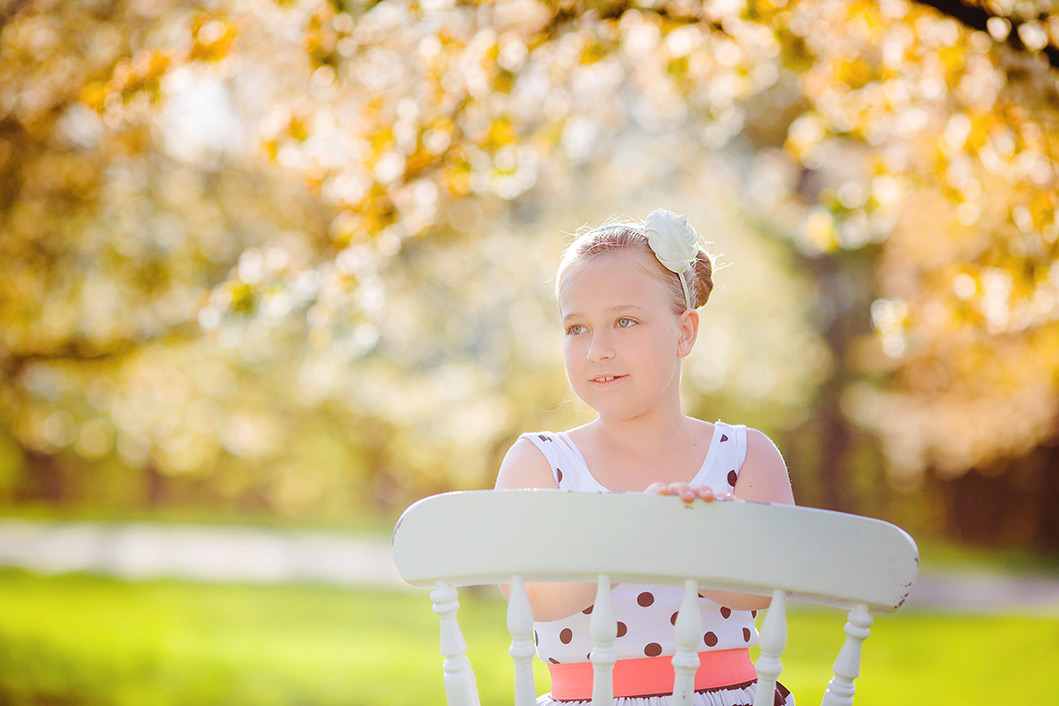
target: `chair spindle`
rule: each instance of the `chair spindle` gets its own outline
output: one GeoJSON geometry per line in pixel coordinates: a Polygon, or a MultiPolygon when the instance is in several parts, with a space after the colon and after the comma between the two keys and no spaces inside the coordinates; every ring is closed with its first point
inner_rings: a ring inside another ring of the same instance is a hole
{"type": "Polygon", "coordinates": [[[692,704],[695,678],[699,665],[698,648],[702,638],[702,623],[698,597],[698,581],[692,579],[686,580],[683,598],[675,624],[674,635],[676,650],[672,660],[674,672],[673,702],[674,706],[683,706],[692,704]]]}
{"type": "Polygon", "coordinates": [[[509,653],[514,663],[515,678],[514,695],[514,706],[534,706],[536,699],[536,690],[532,667],[535,650],[533,639],[533,620],[532,611],[522,576],[512,576],[507,614],[507,626],[511,639],[509,653]]]}
{"type": "Polygon", "coordinates": [[[597,591],[590,624],[590,629],[593,645],[590,657],[593,667],[593,683],[592,706],[612,706],[613,696],[613,669],[616,659],[614,644],[617,634],[617,624],[612,602],[609,575],[599,575],[597,579],[597,591]]]}
{"type": "Polygon", "coordinates": [[[758,677],[754,706],[772,706],[775,698],[776,682],[782,671],[781,656],[787,641],[786,613],[785,609],[786,593],[781,590],[775,590],[760,631],[759,643],[760,653],[755,665],[758,677]]]}
{"type": "Polygon", "coordinates": [[[448,706],[479,706],[479,697],[475,679],[469,659],[465,655],[467,646],[459,627],[456,616],[459,605],[455,588],[446,582],[438,580],[435,588],[430,595],[434,611],[440,618],[440,653],[445,657],[443,665],[444,673],[444,686],[448,706]]]}
{"type": "Polygon", "coordinates": [[[834,665],[834,677],[830,680],[822,700],[822,706],[852,706],[855,690],[854,681],[859,675],[863,641],[869,636],[873,618],[866,604],[858,604],[849,612],[844,630],[847,636],[834,665]]]}

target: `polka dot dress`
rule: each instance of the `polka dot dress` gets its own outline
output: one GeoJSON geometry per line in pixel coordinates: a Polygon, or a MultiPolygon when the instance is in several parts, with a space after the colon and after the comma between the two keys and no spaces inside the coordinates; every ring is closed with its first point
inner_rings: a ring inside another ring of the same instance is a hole
{"type": "MultiPolygon", "coordinates": [[[[674,655],[673,627],[683,594],[681,587],[618,584],[611,593],[618,622],[614,649],[619,660],[674,655]]],[[[704,461],[691,483],[711,487],[717,494],[733,492],[746,454],[746,427],[741,425],[729,425],[718,421],[704,461]]],[[[557,621],[534,622],[534,635],[538,656],[546,663],[556,664],[587,661],[591,648],[590,625],[592,606],[587,606],[580,613],[557,621]]],[[[582,455],[565,433],[538,432],[522,435],[534,443],[551,464],[555,481],[561,490],[596,492],[610,492],[592,476],[582,455]]],[[[703,633],[700,651],[723,650],[748,647],[758,643],[753,612],[733,610],[700,596],[703,633]]],[[[754,683],[696,693],[696,706],[734,706],[753,703],[754,683]]],[[[624,706],[668,706],[672,697],[617,698],[614,703],[624,706]]],[[[538,706],[575,702],[558,702],[545,695],[538,700],[538,706]]],[[[793,703],[793,699],[785,693],[777,697],[777,704],[793,703]]]]}

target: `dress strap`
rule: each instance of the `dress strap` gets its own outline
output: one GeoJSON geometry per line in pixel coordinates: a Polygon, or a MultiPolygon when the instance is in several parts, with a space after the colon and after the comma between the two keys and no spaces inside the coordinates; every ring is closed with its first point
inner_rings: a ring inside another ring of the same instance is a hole
{"type": "Polygon", "coordinates": [[[558,435],[546,431],[521,434],[520,438],[526,438],[537,447],[546,458],[551,468],[552,475],[557,487],[561,487],[564,479],[563,465],[569,468],[570,450],[565,443],[559,439],[558,435]]]}
{"type": "Polygon", "coordinates": [[[733,492],[746,457],[746,426],[728,424],[718,420],[715,424],[716,428],[715,435],[717,451],[715,455],[708,456],[709,467],[703,469],[705,473],[703,481],[717,492],[733,492]]]}

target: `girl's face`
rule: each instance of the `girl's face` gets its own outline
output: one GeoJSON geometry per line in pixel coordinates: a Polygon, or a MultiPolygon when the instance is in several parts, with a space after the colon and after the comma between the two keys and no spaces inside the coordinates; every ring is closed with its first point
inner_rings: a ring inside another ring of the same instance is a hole
{"type": "Polygon", "coordinates": [[[655,410],[662,404],[675,403],[679,409],[680,359],[690,353],[697,332],[698,314],[691,309],[678,316],[672,312],[665,285],[647,270],[646,255],[625,250],[596,256],[580,264],[561,292],[559,301],[564,331],[564,352],[567,375],[574,393],[603,417],[618,419],[633,419],[655,410]]]}

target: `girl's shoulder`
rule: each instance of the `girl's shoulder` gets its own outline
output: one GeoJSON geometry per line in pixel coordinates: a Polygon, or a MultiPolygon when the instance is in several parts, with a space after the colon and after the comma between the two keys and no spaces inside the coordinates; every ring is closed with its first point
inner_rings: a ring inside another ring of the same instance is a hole
{"type": "Polygon", "coordinates": [[[537,451],[544,458],[553,466],[564,463],[569,463],[573,460],[580,460],[581,456],[574,441],[568,432],[539,431],[521,434],[515,445],[529,448],[531,444],[537,451]]]}
{"type": "Polygon", "coordinates": [[[497,483],[497,488],[558,488],[568,490],[604,490],[592,477],[577,445],[565,432],[540,431],[521,434],[514,443],[503,461],[497,483]]]}
{"type": "Polygon", "coordinates": [[[551,469],[552,464],[547,454],[540,446],[545,442],[540,439],[547,437],[548,432],[536,432],[532,434],[523,434],[512,444],[501,463],[496,482],[495,489],[557,488],[552,476],[551,469]]]}
{"type": "Polygon", "coordinates": [[[782,455],[776,445],[765,433],[753,428],[745,428],[745,459],[736,490],[736,496],[744,499],[785,504],[794,504],[789,473],[782,455]]]}

